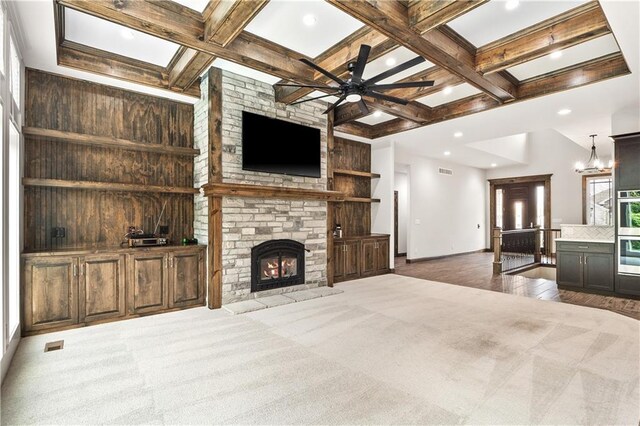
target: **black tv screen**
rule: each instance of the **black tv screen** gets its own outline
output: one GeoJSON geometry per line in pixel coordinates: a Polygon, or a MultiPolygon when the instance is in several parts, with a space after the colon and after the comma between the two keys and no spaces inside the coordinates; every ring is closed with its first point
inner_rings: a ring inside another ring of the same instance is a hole
{"type": "Polygon", "coordinates": [[[319,129],[292,123],[243,111],[242,118],[242,161],[244,170],[320,178],[321,174],[321,138],[319,129]]]}

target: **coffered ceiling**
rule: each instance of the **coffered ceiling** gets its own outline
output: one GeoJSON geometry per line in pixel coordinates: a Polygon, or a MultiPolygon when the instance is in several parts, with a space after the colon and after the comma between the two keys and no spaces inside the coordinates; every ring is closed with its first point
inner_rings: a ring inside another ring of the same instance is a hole
{"type": "MultiPolygon", "coordinates": [[[[268,82],[328,83],[327,78],[297,60],[306,58],[342,77],[348,77],[347,64],[355,59],[361,44],[372,45],[372,53],[364,75],[365,79],[419,55],[425,58],[425,62],[390,78],[384,82],[434,80],[434,87],[391,90],[388,94],[410,100],[407,106],[365,98],[371,114],[365,117],[355,104],[343,104],[334,111],[339,131],[371,139],[383,137],[622,76],[631,72],[599,2],[578,0],[551,1],[517,0],[430,1],[426,0],[319,0],[301,1],[265,0],[123,0],[54,0],[58,65],[112,77],[189,96],[199,97],[199,77],[211,64],[268,82]]],[[[291,103],[312,94],[311,90],[275,87],[276,100],[291,103]]]]}

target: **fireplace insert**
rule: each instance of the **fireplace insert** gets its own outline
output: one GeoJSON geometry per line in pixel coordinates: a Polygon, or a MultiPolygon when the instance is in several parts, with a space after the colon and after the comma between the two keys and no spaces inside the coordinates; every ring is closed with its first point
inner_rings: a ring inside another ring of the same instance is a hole
{"type": "Polygon", "coordinates": [[[252,248],[251,278],[251,291],[254,292],[283,287],[299,284],[303,284],[305,279],[305,249],[303,244],[292,240],[284,239],[266,241],[252,248]]]}

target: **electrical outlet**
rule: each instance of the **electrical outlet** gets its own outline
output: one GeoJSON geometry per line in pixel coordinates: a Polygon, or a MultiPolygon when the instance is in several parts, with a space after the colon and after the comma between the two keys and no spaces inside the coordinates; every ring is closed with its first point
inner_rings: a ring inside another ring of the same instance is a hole
{"type": "Polygon", "coordinates": [[[53,227],[51,231],[51,234],[52,238],[65,238],[66,236],[66,228],[62,227],[53,227]]]}

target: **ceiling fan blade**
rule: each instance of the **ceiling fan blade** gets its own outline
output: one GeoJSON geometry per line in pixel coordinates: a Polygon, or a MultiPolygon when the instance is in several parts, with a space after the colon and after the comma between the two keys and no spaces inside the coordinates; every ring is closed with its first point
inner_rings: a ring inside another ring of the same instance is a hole
{"type": "Polygon", "coordinates": [[[345,94],[343,94],[338,100],[325,111],[324,110],[323,114],[326,114],[334,109],[342,102],[343,102],[347,95],[345,94]]]}
{"type": "Polygon", "coordinates": [[[428,87],[432,87],[434,85],[434,81],[418,81],[416,82],[403,82],[387,84],[379,85],[373,85],[368,87],[369,90],[379,91],[383,90],[387,90],[403,88],[428,87]]]}
{"type": "Polygon", "coordinates": [[[336,89],[336,87],[334,87],[326,85],[319,85],[321,84],[316,85],[296,84],[295,83],[291,84],[285,83],[276,83],[273,85],[281,87],[291,87],[306,88],[327,89],[336,89]]]}
{"type": "Polygon", "coordinates": [[[358,103],[358,104],[360,111],[363,115],[367,115],[369,114],[369,110],[365,102],[361,99],[358,103]]]}
{"type": "Polygon", "coordinates": [[[336,93],[326,94],[325,95],[307,99],[305,99],[291,103],[290,105],[294,105],[298,104],[315,100],[331,96],[339,95],[341,93],[339,92],[334,92],[336,93]]]}
{"type": "Polygon", "coordinates": [[[364,96],[369,96],[378,99],[392,102],[404,105],[407,105],[410,101],[392,96],[385,95],[380,93],[372,92],[367,92],[364,96]]]}
{"type": "Polygon", "coordinates": [[[356,83],[360,83],[362,80],[362,76],[370,53],[371,47],[365,44],[361,45],[357,61],[355,66],[353,70],[352,78],[352,82],[356,83]]]}
{"type": "Polygon", "coordinates": [[[312,62],[304,58],[301,58],[300,61],[309,66],[313,68],[329,78],[335,81],[339,84],[341,85],[346,84],[343,80],[331,73],[318,66],[312,62]]]}
{"type": "Polygon", "coordinates": [[[369,86],[377,82],[385,79],[393,75],[403,71],[419,64],[425,61],[424,57],[418,56],[418,57],[399,65],[384,72],[367,80],[365,84],[369,86]]]}

